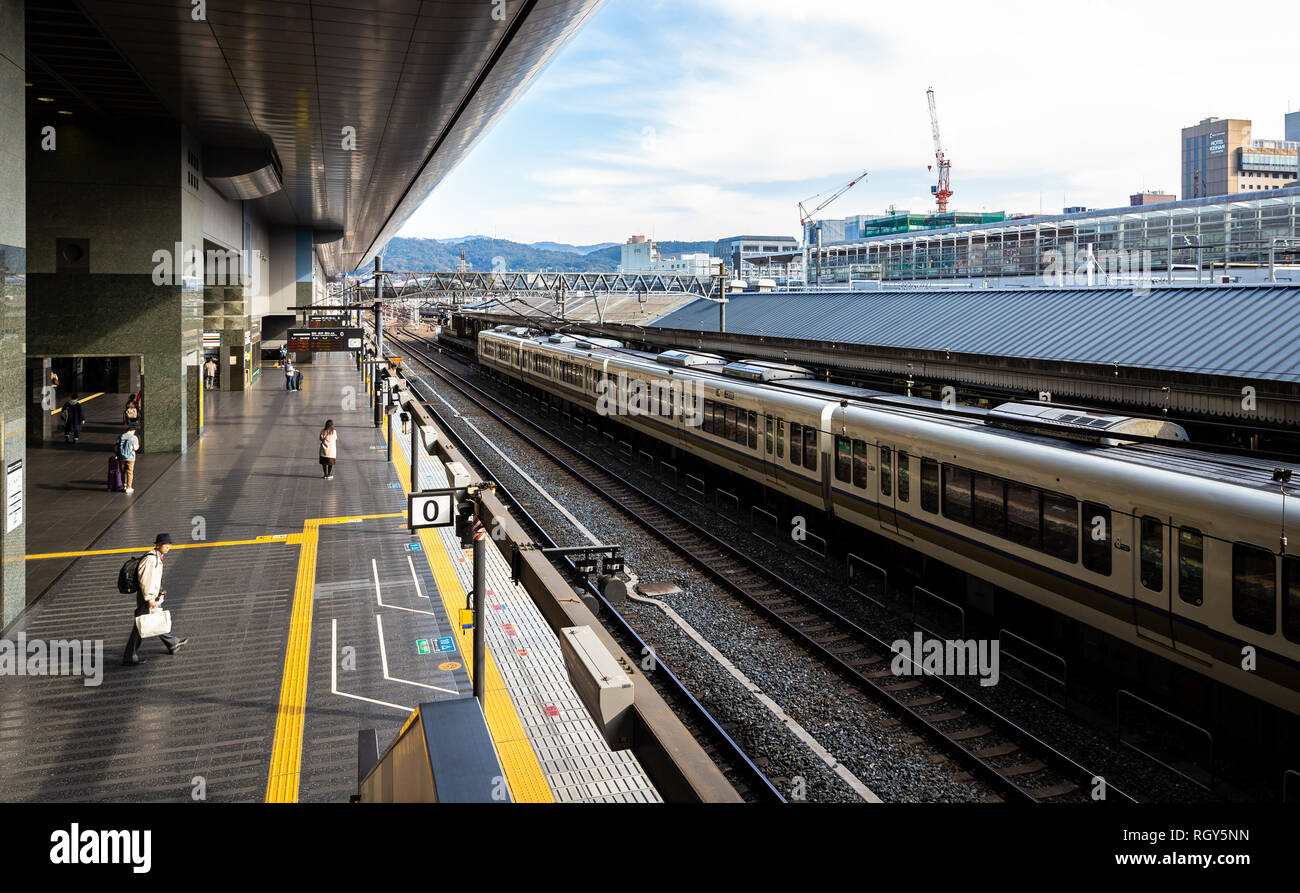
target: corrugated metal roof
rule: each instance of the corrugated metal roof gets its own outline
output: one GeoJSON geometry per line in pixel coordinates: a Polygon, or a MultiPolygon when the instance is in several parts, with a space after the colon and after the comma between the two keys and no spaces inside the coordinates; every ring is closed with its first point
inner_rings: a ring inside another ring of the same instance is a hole
{"type": "MultiPolygon", "coordinates": [[[[1141,295],[1130,289],[1070,289],[800,293],[733,294],[726,310],[727,332],[885,347],[1135,367],[1300,382],[1300,286],[1246,286],[1242,287],[1158,288],[1141,295]]],[[[715,302],[698,300],[653,322],[655,327],[718,332],[718,308],[715,302]]]]}

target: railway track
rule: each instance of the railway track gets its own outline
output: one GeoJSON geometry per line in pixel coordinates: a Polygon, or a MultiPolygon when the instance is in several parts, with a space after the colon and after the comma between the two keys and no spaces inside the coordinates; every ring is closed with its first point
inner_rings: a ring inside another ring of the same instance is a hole
{"type": "MultiPolygon", "coordinates": [[[[969,771],[1014,802],[1090,800],[1095,774],[941,677],[932,675],[898,676],[890,668],[895,655],[889,645],[773,571],[730,546],[567,441],[525,417],[412,343],[428,344],[421,336],[405,333],[396,340],[444,382],[596,492],[800,644],[919,733],[960,760],[969,771]]],[[[1124,792],[1109,786],[1106,801],[1133,802],[1124,792]]]]}
{"type": "MultiPolygon", "coordinates": [[[[662,660],[658,660],[656,672],[647,678],[708,756],[723,773],[741,798],[747,802],[786,802],[784,797],[724,728],[694,696],[662,660]]],[[[613,627],[608,630],[629,655],[652,653],[648,645],[614,607],[608,603],[594,585],[588,582],[587,589],[607,610],[613,627]]],[[[527,511],[525,500],[521,500],[501,482],[497,481],[496,495],[508,504],[539,545],[547,549],[558,546],[544,526],[527,511]]],[[[485,473],[490,467],[465,439],[450,426],[420,388],[408,379],[410,390],[426,407],[462,454],[485,473]]],[[[556,559],[566,564],[574,572],[573,560],[565,555],[556,559]]]]}

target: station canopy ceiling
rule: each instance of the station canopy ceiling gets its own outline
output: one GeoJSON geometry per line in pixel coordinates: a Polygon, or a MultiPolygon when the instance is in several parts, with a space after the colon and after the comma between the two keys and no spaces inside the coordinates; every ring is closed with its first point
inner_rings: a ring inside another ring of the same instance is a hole
{"type": "Polygon", "coordinates": [[[284,188],[252,200],[269,222],[310,226],[319,232],[317,249],[328,276],[365,265],[530,83],[603,0],[205,0],[203,21],[193,18],[199,0],[27,0],[26,9],[29,80],[42,81],[42,92],[54,92],[60,105],[108,118],[166,116],[185,124],[203,145],[205,159],[226,150],[275,148],[284,188]],[[346,148],[344,128],[355,128],[355,148],[346,148]]]}

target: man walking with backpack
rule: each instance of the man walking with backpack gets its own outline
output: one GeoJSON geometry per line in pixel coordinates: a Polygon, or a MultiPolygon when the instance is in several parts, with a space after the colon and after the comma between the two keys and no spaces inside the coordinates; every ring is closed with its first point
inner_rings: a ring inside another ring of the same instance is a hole
{"type": "Polygon", "coordinates": [[[136,434],[134,424],[127,424],[127,430],[118,438],[117,449],[117,456],[123,479],[123,489],[126,494],[133,494],[133,477],[136,454],[140,449],[140,444],[136,434]]]}
{"type": "MultiPolygon", "coordinates": [[[[119,573],[119,590],[133,591],[137,597],[137,607],[133,615],[137,618],[158,612],[165,598],[165,591],[161,588],[164,558],[172,545],[172,539],[169,534],[163,533],[157,536],[153,550],[138,559],[130,558],[119,573]]],[[[131,666],[146,662],[139,655],[139,647],[143,640],[138,626],[133,626],[124,654],[122,664],[131,666]]],[[[158,637],[170,654],[174,654],[188,642],[188,638],[179,638],[169,633],[160,633],[158,637]]]]}

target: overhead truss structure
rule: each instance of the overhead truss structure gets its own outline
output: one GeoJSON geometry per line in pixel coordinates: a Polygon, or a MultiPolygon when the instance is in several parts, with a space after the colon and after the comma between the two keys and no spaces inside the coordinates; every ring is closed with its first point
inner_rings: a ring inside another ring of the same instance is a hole
{"type": "MultiPolygon", "coordinates": [[[[677,293],[717,300],[723,299],[723,276],[700,277],[694,276],[642,273],[481,272],[379,271],[383,281],[381,291],[384,301],[415,301],[442,306],[458,307],[493,300],[505,300],[523,297],[548,297],[561,303],[582,298],[634,296],[643,301],[648,295],[677,293]]],[[[354,275],[330,285],[331,297],[345,297],[345,303],[373,301],[375,272],[368,271],[363,275],[354,275]]]]}

